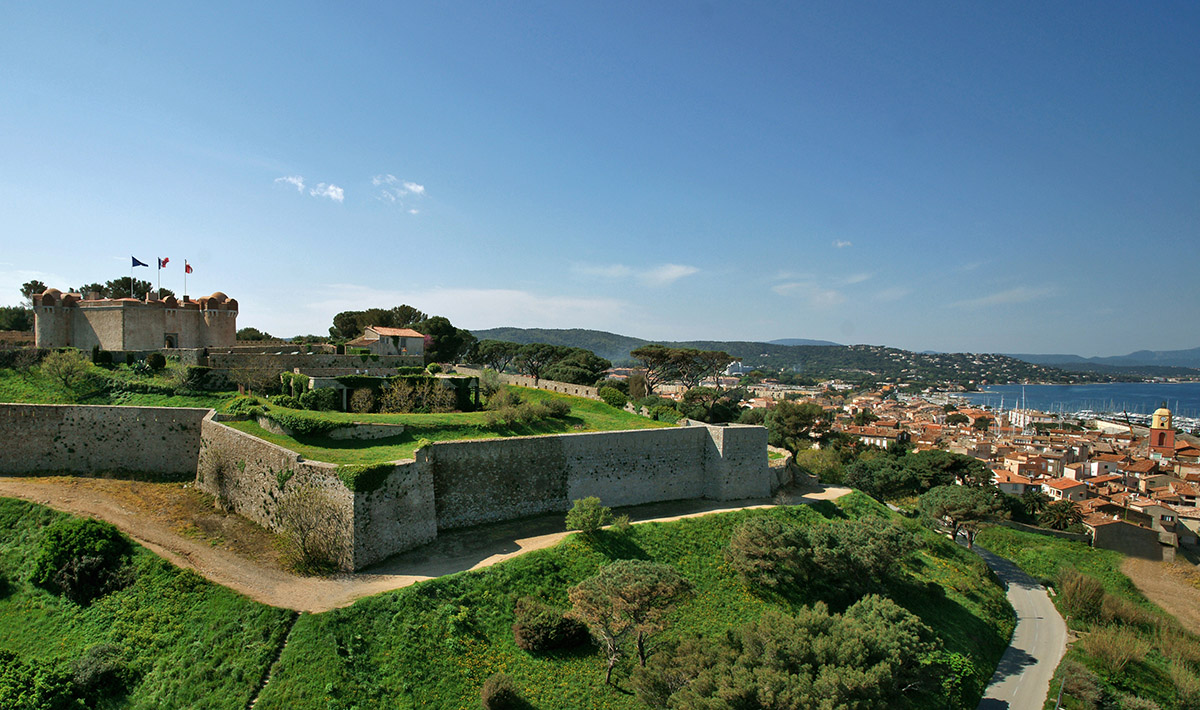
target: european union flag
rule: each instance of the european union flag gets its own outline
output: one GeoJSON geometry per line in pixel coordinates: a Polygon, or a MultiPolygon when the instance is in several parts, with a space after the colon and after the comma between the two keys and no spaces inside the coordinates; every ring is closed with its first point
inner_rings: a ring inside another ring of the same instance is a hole
{"type": "Polygon", "coordinates": [[[147,267],[149,265],[140,261],[135,257],[131,257],[132,259],[132,264],[131,268],[140,266],[147,267]]]}

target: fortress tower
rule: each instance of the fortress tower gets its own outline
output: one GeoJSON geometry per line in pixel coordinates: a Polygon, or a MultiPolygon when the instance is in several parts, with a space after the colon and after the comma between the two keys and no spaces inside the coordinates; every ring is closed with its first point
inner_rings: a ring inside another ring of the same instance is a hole
{"type": "Polygon", "coordinates": [[[1164,406],[1153,413],[1150,430],[1149,447],[1150,457],[1154,459],[1171,458],[1175,453],[1175,431],[1172,424],[1172,412],[1164,406]]]}
{"type": "Polygon", "coordinates": [[[51,288],[33,298],[36,345],[43,348],[70,347],[88,350],[98,345],[101,349],[115,351],[147,351],[168,348],[232,347],[236,340],[237,301],[220,292],[195,300],[178,301],[173,295],[161,300],[139,300],[134,298],[85,300],[80,294],[67,293],[51,288]]]}

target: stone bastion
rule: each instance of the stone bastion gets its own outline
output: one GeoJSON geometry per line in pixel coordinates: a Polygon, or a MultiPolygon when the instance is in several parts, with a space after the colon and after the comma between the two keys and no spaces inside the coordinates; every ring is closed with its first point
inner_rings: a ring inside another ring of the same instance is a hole
{"type": "Polygon", "coordinates": [[[299,493],[315,494],[337,530],[337,561],[344,570],[356,570],[434,540],[440,531],[570,509],[573,500],[595,495],[610,507],[695,498],[727,500],[768,497],[782,482],[767,464],[767,430],[757,426],[712,426],[694,422],[673,428],[439,442],[417,450],[415,459],[368,466],[341,466],[308,460],[293,452],[222,424],[213,410],[142,407],[0,404],[0,430],[7,443],[0,452],[0,475],[64,473],[90,475],[123,475],[155,480],[193,480],[227,508],[273,530],[283,531],[282,502],[299,493]]]}

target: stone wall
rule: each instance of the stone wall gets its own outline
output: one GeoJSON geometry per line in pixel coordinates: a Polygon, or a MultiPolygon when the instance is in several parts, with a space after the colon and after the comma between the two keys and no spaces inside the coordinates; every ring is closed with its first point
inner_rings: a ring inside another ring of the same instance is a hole
{"type": "Polygon", "coordinates": [[[423,451],[419,451],[417,461],[397,462],[395,469],[375,491],[355,493],[354,502],[354,562],[357,569],[434,540],[438,529],[435,510],[435,494],[432,474],[423,451]]]}
{"type": "MultiPolygon", "coordinates": [[[[499,373],[500,381],[505,384],[540,389],[548,391],[599,400],[598,388],[543,379],[537,380],[530,376],[499,373]]],[[[456,365],[454,369],[456,373],[477,377],[481,375],[482,370],[456,365]]]]}
{"type": "Polygon", "coordinates": [[[199,488],[215,497],[222,506],[274,531],[285,532],[289,523],[281,513],[281,504],[288,496],[305,495],[324,509],[325,513],[343,533],[335,542],[337,562],[344,570],[362,567],[356,563],[354,551],[355,496],[337,476],[337,466],[327,463],[308,461],[296,453],[215,421],[215,412],[202,419],[201,442],[195,479],[199,488]]]}
{"type": "Polygon", "coordinates": [[[4,441],[0,448],[0,474],[44,473],[111,474],[166,480],[185,480],[194,477],[201,438],[201,422],[208,410],[201,409],[64,405],[0,404],[0,432],[4,432],[4,441]]]}
{"type": "Polygon", "coordinates": [[[265,369],[290,372],[297,368],[306,373],[335,368],[341,371],[360,371],[423,365],[423,361],[421,357],[385,356],[363,360],[359,355],[343,355],[320,353],[302,354],[286,354],[230,352],[209,352],[208,365],[215,369],[249,369],[254,370],[265,369]]]}

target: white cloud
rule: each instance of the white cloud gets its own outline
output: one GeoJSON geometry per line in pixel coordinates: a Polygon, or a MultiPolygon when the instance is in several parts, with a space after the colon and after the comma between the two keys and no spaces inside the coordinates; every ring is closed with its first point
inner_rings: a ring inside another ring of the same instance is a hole
{"type": "Polygon", "coordinates": [[[295,186],[299,192],[303,192],[305,185],[303,177],[297,175],[295,176],[286,176],[277,178],[273,181],[276,183],[286,183],[295,186]]]}
{"type": "Polygon", "coordinates": [[[853,274],[842,279],[842,282],[847,285],[852,285],[862,283],[873,278],[874,274],[865,272],[863,273],[853,274]]]}
{"type": "Polygon", "coordinates": [[[846,299],[845,295],[840,291],[823,287],[811,281],[793,281],[774,285],[771,289],[776,295],[803,298],[811,307],[830,307],[843,303],[846,299]]]}
{"type": "Polygon", "coordinates": [[[408,212],[410,214],[415,215],[419,213],[419,210],[418,210],[414,208],[413,209],[409,209],[408,212]]]}
{"type": "Polygon", "coordinates": [[[572,266],[572,271],[580,275],[608,279],[621,279],[633,277],[640,281],[646,286],[663,287],[670,285],[682,278],[699,273],[700,269],[694,266],[674,264],[664,264],[656,267],[644,269],[636,269],[623,264],[576,264],[572,266]]]}
{"type": "Polygon", "coordinates": [[[852,246],[852,242],[844,240],[839,239],[835,239],[832,243],[833,247],[840,249],[852,246]]]}
{"type": "Polygon", "coordinates": [[[1008,305],[1027,302],[1040,299],[1050,295],[1054,292],[1052,287],[1044,287],[1020,286],[977,298],[958,301],[950,305],[962,308],[974,308],[998,305],[1008,305]]]}
{"type": "Polygon", "coordinates": [[[322,182],[317,184],[314,188],[310,190],[310,195],[316,197],[325,197],[339,203],[344,201],[344,189],[332,184],[327,184],[322,182]]]}
{"type": "Polygon", "coordinates": [[[682,278],[698,273],[700,270],[696,267],[686,265],[670,264],[665,264],[641,273],[639,277],[643,283],[652,286],[667,286],[682,278]]]}
{"type": "MultiPolygon", "coordinates": [[[[381,174],[373,177],[371,181],[373,186],[380,188],[377,194],[377,198],[390,203],[403,203],[404,198],[411,195],[420,198],[425,196],[426,190],[425,186],[411,181],[402,180],[391,174],[381,174]]],[[[416,210],[408,209],[409,214],[416,214],[416,210]]]]}

